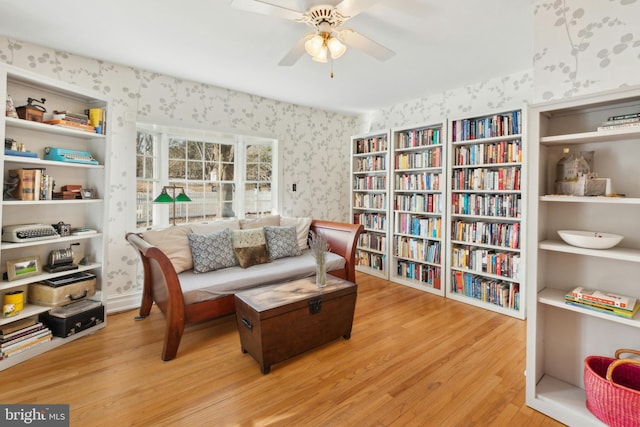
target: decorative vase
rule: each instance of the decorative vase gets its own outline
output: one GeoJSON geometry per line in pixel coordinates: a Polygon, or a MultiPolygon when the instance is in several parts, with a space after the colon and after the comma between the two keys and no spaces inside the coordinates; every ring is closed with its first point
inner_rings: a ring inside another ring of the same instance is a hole
{"type": "Polygon", "coordinates": [[[322,288],[326,286],[326,252],[324,252],[316,257],[316,283],[317,287],[322,288]]]}

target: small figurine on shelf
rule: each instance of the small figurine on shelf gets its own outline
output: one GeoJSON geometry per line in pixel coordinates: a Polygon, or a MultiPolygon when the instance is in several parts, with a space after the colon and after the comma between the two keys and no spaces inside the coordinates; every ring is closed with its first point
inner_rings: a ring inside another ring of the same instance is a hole
{"type": "Polygon", "coordinates": [[[6,116],[8,117],[15,118],[19,118],[15,107],[12,99],[10,95],[7,95],[6,106],[6,116]]]}

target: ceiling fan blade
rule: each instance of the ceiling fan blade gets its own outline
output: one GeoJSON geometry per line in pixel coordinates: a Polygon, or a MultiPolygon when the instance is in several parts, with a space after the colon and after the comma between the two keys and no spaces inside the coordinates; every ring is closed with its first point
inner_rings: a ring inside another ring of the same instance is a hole
{"type": "Polygon", "coordinates": [[[298,21],[303,18],[303,14],[296,10],[290,9],[273,4],[271,2],[263,0],[232,0],[231,6],[238,9],[250,12],[282,18],[290,20],[298,21]]]}
{"type": "Polygon", "coordinates": [[[305,42],[314,34],[307,34],[298,40],[295,44],[289,51],[280,61],[278,64],[280,66],[292,66],[304,55],[305,51],[305,42]]]}
{"type": "Polygon", "coordinates": [[[352,18],[362,12],[368,8],[381,1],[382,0],[344,0],[337,5],[336,6],[336,10],[342,15],[348,18],[352,18]]]}
{"type": "Polygon", "coordinates": [[[381,61],[386,61],[395,55],[395,52],[364,36],[349,28],[346,28],[339,31],[338,35],[338,39],[342,41],[349,46],[359,49],[381,61]]]}

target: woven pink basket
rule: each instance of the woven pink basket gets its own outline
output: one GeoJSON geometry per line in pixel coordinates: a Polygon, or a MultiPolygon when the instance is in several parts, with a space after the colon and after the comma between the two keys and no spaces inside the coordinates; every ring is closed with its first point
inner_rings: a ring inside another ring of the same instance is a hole
{"type": "Polygon", "coordinates": [[[629,353],[640,355],[640,351],[625,349],[621,349],[615,352],[615,358],[596,356],[590,356],[585,359],[584,376],[584,383],[586,395],[586,406],[598,419],[612,427],[640,427],[640,359],[621,359],[620,354],[629,353]]]}

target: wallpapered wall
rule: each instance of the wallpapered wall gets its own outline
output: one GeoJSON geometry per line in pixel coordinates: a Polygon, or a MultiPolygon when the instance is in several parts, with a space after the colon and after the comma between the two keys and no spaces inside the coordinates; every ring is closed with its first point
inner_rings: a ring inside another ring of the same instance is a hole
{"type": "Polygon", "coordinates": [[[394,105],[357,117],[297,106],[234,91],[74,55],[0,36],[0,61],[103,93],[114,98],[114,111],[110,112],[112,133],[109,218],[107,264],[103,287],[108,296],[110,311],[133,306],[138,303],[140,277],[136,275],[137,257],[123,239],[125,232],[134,228],[134,200],[133,190],[135,163],[135,121],[234,132],[277,138],[280,142],[284,175],[284,214],[292,216],[307,215],[336,220],[347,220],[349,207],[349,141],[351,135],[393,127],[427,123],[521,106],[523,102],[555,99],[640,83],[640,3],[636,0],[534,0],[534,57],[531,69],[394,105]],[[294,181],[299,189],[295,194],[290,189],[294,181]]]}
{"type": "Polygon", "coordinates": [[[640,84],[640,0],[537,0],[534,7],[534,102],[558,99],[628,86],[640,84]]]}
{"type": "Polygon", "coordinates": [[[282,214],[289,216],[308,216],[345,222],[349,215],[349,169],[346,165],[350,154],[348,141],[356,128],[357,117],[294,105],[239,92],[109,63],[15,40],[0,36],[0,61],[49,77],[96,91],[114,98],[114,109],[108,113],[111,124],[111,162],[108,215],[108,243],[106,275],[103,279],[103,289],[109,297],[110,311],[130,305],[130,296],[139,292],[141,282],[137,272],[137,256],[124,239],[124,235],[135,228],[135,121],[190,128],[199,128],[275,138],[279,141],[283,173],[284,197],[282,214]],[[292,183],[297,183],[297,192],[291,192],[292,183]]]}

